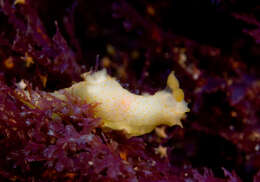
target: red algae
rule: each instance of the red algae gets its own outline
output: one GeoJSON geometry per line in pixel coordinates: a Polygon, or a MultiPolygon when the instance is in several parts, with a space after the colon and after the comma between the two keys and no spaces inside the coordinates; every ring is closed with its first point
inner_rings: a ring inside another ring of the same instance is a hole
{"type": "Polygon", "coordinates": [[[204,1],[200,3],[182,0],[150,1],[129,1],[120,0],[112,2],[102,0],[92,1],[68,1],[60,2],[45,0],[34,1],[30,0],[0,0],[0,144],[1,148],[0,159],[0,181],[136,181],[221,182],[259,181],[260,167],[260,119],[259,48],[260,33],[259,2],[255,1],[245,3],[237,0],[227,1],[204,1]],[[123,87],[136,94],[147,93],[152,94],[164,87],[165,81],[171,70],[175,70],[189,104],[190,111],[183,123],[183,128],[161,126],[163,135],[154,132],[143,136],[127,138],[123,132],[104,130],[101,126],[101,120],[94,115],[96,105],[88,103],[67,93],[66,103],[47,93],[67,87],[81,80],[80,74],[95,68],[100,69],[100,61],[107,70],[109,74],[116,77],[123,87]]]}

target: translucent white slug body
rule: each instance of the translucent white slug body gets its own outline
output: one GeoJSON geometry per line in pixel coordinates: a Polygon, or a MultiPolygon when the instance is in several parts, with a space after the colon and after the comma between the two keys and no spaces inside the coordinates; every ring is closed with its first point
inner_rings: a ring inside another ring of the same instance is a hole
{"type": "Polygon", "coordinates": [[[64,91],[84,99],[89,103],[98,103],[95,112],[96,116],[101,118],[103,122],[103,126],[116,130],[124,130],[129,137],[142,135],[150,132],[157,126],[163,124],[171,126],[176,125],[181,125],[180,121],[184,114],[189,111],[186,103],[183,98],[178,98],[174,97],[174,91],[183,93],[179,87],[178,82],[173,73],[169,76],[167,84],[173,91],[173,93],[165,90],[159,91],[152,95],[136,95],[123,88],[116,80],[108,75],[105,69],[91,74],[85,74],[84,77],[85,81],[74,84],[70,87],[53,93],[57,98],[65,99],[64,94],[63,96],[64,91]]]}

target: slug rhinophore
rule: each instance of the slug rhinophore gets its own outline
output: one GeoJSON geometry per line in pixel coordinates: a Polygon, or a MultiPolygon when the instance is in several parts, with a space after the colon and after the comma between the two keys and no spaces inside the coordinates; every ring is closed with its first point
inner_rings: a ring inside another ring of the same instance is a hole
{"type": "Polygon", "coordinates": [[[115,79],[108,75],[105,69],[94,73],[87,73],[83,74],[84,79],[85,80],[74,84],[70,87],[54,92],[53,95],[61,99],[66,100],[63,92],[67,92],[71,94],[87,101],[87,103],[98,103],[95,112],[96,116],[100,118],[103,122],[103,126],[115,130],[124,130],[129,137],[142,135],[151,132],[156,126],[164,124],[170,126],[177,125],[181,125],[181,119],[189,110],[185,101],[183,92],[179,87],[179,83],[173,72],[168,76],[167,85],[170,89],[166,89],[157,92],[153,95],[136,95],[123,88],[115,79]]]}

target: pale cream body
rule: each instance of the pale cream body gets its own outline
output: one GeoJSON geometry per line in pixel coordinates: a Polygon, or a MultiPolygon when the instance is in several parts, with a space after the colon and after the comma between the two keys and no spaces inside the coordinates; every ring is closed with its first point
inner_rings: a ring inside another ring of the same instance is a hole
{"type": "MultiPolygon", "coordinates": [[[[180,120],[188,110],[186,102],[182,99],[175,99],[173,95],[176,84],[172,87],[168,81],[168,86],[173,89],[173,93],[165,90],[156,92],[154,95],[136,95],[123,88],[116,80],[108,75],[105,70],[103,70],[92,74],[86,74],[84,77],[85,81],[74,84],[69,88],[54,92],[54,95],[62,99],[65,99],[63,93],[67,91],[71,94],[79,97],[85,100],[89,103],[98,103],[95,112],[97,117],[101,118],[104,126],[116,130],[124,130],[128,136],[136,136],[145,134],[151,132],[156,126],[164,124],[169,126],[176,125],[181,125],[180,120]]],[[[177,80],[174,75],[170,75],[175,77],[174,78],[176,82],[177,80]]],[[[180,90],[177,85],[176,89],[180,90]]]]}

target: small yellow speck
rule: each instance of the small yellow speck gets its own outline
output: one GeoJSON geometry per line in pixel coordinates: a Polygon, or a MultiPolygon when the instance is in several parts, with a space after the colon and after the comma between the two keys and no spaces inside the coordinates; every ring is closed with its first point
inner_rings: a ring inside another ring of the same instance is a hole
{"type": "Polygon", "coordinates": [[[232,117],[237,117],[237,113],[234,111],[232,111],[231,114],[232,117]]]}
{"type": "Polygon", "coordinates": [[[107,48],[107,50],[108,54],[113,55],[115,55],[116,52],[114,46],[113,46],[110,44],[108,44],[106,48],[107,48]]]}
{"type": "Polygon", "coordinates": [[[106,68],[110,66],[111,62],[111,61],[108,57],[104,57],[102,60],[102,64],[104,68],[105,67],[106,68]]]}
{"type": "Polygon", "coordinates": [[[164,147],[160,145],[159,147],[155,149],[155,153],[160,155],[161,158],[163,158],[167,157],[167,147],[164,147]]]}
{"type": "Polygon", "coordinates": [[[47,76],[43,75],[40,75],[40,78],[45,89],[47,81],[47,76]]]}
{"type": "Polygon", "coordinates": [[[148,5],[146,11],[147,9],[147,13],[152,16],[156,15],[155,14],[155,9],[150,5],[148,5]]]}
{"type": "Polygon", "coordinates": [[[117,69],[117,73],[119,77],[124,79],[128,76],[127,75],[126,71],[124,67],[120,67],[117,69]]]}
{"type": "Polygon", "coordinates": [[[5,61],[4,59],[4,64],[7,69],[12,69],[14,66],[13,58],[11,57],[7,58],[5,61]]]}
{"type": "Polygon", "coordinates": [[[30,67],[30,65],[34,63],[34,62],[32,57],[27,54],[29,53],[26,53],[24,58],[26,65],[26,67],[30,67]]]}
{"type": "Polygon", "coordinates": [[[24,0],[15,0],[14,5],[19,4],[25,4],[27,2],[24,0]]]}
{"type": "Polygon", "coordinates": [[[126,152],[120,152],[119,154],[121,159],[125,160],[126,161],[127,160],[127,156],[126,152]]]}

